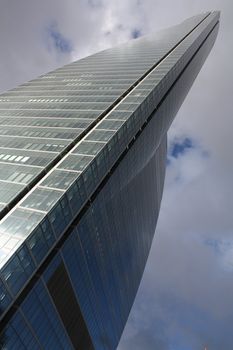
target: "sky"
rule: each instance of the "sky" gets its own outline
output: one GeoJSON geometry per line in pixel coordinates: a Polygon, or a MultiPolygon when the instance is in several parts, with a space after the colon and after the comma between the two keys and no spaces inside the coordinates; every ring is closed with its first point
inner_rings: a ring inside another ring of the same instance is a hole
{"type": "Polygon", "coordinates": [[[166,179],[160,214],[151,251],[140,287],[119,345],[118,350],[195,350],[207,348],[209,350],[233,350],[233,306],[232,302],[233,280],[233,142],[232,134],[233,126],[232,110],[233,74],[232,64],[233,2],[229,0],[100,0],[20,0],[0,0],[0,93],[50,70],[95,52],[178,23],[190,16],[209,10],[221,10],[220,28],[216,43],[177,115],[168,134],[168,153],[166,179]]]}

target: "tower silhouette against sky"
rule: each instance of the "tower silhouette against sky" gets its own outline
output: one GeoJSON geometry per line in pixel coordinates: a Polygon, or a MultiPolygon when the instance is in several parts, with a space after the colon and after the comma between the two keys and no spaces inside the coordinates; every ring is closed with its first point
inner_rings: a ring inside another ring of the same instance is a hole
{"type": "Polygon", "coordinates": [[[1,212],[0,231],[0,343],[4,349],[52,349],[105,350],[116,349],[138,289],[154,235],[163,189],[166,161],[167,131],[170,125],[215,41],[218,29],[219,11],[195,16],[178,25],[162,31],[98,53],[62,67],[0,95],[0,208],[1,212]]]}

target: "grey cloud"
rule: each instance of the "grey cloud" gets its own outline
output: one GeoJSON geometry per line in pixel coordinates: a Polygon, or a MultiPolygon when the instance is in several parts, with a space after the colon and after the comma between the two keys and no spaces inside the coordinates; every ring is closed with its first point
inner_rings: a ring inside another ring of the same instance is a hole
{"type": "Polygon", "coordinates": [[[169,350],[169,346],[167,342],[164,338],[159,336],[157,338],[154,334],[153,330],[152,329],[149,329],[145,330],[141,330],[136,333],[133,338],[133,343],[131,340],[127,340],[123,341],[123,343],[119,348],[119,350],[123,349],[126,350],[132,350],[132,349],[136,350],[140,350],[144,349],[149,350],[169,350]]]}
{"type": "Polygon", "coordinates": [[[102,1],[100,0],[88,0],[88,4],[92,7],[99,7],[103,5],[102,1]]]}

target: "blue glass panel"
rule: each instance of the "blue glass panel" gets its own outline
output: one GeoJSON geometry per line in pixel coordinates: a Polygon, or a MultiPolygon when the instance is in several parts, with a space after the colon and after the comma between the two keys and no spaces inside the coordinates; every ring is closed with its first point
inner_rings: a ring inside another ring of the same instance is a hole
{"type": "Polygon", "coordinates": [[[9,293],[6,289],[6,288],[1,280],[0,281],[0,314],[4,312],[2,311],[6,311],[5,310],[9,305],[12,299],[9,293]]]}
{"type": "Polygon", "coordinates": [[[35,266],[29,253],[26,247],[22,247],[18,252],[6,265],[2,272],[5,281],[13,294],[16,295],[18,292],[22,287],[34,270],[35,266]]]}

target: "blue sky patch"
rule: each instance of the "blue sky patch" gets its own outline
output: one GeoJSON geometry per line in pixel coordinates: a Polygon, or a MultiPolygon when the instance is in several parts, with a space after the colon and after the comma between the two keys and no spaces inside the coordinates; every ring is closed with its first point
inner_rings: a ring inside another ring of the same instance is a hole
{"type": "Polygon", "coordinates": [[[136,28],[131,32],[131,38],[136,39],[140,37],[141,35],[142,37],[142,33],[141,30],[140,30],[136,28]]]}
{"type": "Polygon", "coordinates": [[[70,40],[64,37],[62,33],[59,31],[57,23],[53,23],[48,27],[47,31],[49,42],[49,49],[54,49],[59,53],[70,53],[73,49],[72,45],[70,40]]]}
{"type": "Polygon", "coordinates": [[[167,166],[171,165],[173,161],[180,157],[185,155],[189,150],[195,148],[199,148],[197,144],[193,140],[192,138],[185,136],[187,137],[176,137],[171,141],[169,143],[167,157],[166,166],[167,166]]]}
{"type": "Polygon", "coordinates": [[[170,152],[169,152],[171,157],[172,156],[173,158],[177,158],[182,155],[189,149],[194,148],[194,146],[193,141],[189,138],[187,137],[182,140],[174,142],[171,146],[170,152]]]}
{"type": "Polygon", "coordinates": [[[190,150],[196,150],[200,156],[201,158],[206,159],[210,157],[211,156],[210,152],[204,149],[202,149],[201,145],[195,140],[194,139],[187,136],[182,136],[184,137],[174,137],[169,143],[167,157],[167,161],[166,165],[169,166],[172,162],[181,157],[186,155],[190,150]]]}

